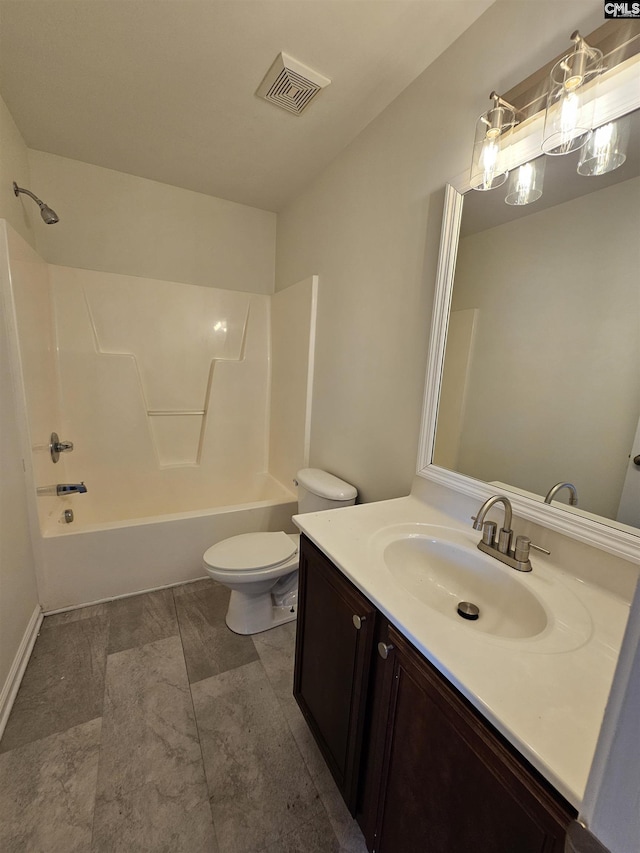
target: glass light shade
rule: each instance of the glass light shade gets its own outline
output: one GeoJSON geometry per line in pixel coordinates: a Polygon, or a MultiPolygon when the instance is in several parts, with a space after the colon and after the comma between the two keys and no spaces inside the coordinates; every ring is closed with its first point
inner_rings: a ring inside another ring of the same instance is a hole
{"type": "Polygon", "coordinates": [[[631,120],[628,115],[615,121],[602,126],[595,130],[581,152],[577,170],[579,174],[587,176],[596,176],[603,175],[620,167],[626,160],[626,153],[629,141],[631,120]]]}
{"type": "Polygon", "coordinates": [[[544,126],[542,149],[548,155],[563,155],[579,149],[588,141],[593,125],[593,120],[597,80],[602,70],[602,52],[587,46],[582,41],[574,52],[567,55],[554,65],[551,71],[544,126]]]}
{"type": "Polygon", "coordinates": [[[473,189],[483,191],[493,189],[502,185],[507,179],[508,171],[505,165],[505,150],[508,140],[509,132],[515,124],[515,114],[513,110],[498,103],[479,118],[476,124],[476,132],[473,153],[470,180],[470,184],[473,189]]]}
{"type": "Polygon", "coordinates": [[[505,202],[510,205],[519,206],[531,203],[542,197],[545,166],[546,162],[545,157],[541,157],[522,165],[510,173],[505,202]]]}

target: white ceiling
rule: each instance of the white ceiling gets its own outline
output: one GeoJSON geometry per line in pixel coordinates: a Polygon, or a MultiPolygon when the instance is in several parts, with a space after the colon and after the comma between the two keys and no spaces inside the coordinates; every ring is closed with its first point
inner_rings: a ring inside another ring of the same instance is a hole
{"type": "Polygon", "coordinates": [[[374,118],[494,1],[490,0],[0,0],[0,91],[29,147],[277,212],[296,195],[374,118]],[[293,115],[258,98],[254,93],[278,52],[283,51],[333,80],[302,116],[293,115]]]}

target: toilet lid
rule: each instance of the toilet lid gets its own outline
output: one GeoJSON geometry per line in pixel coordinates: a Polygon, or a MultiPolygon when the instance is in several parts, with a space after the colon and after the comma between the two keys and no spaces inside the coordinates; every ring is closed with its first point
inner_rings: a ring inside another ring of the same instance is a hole
{"type": "Polygon", "coordinates": [[[204,560],[210,567],[226,570],[251,570],[274,567],[292,558],[297,552],[296,543],[285,533],[281,531],[270,533],[252,533],[240,535],[226,539],[210,547],[204,554],[204,560]]]}

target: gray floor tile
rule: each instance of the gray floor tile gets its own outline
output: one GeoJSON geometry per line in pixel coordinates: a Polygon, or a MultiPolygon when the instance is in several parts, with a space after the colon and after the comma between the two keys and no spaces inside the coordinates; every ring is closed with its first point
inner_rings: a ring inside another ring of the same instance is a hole
{"type": "Polygon", "coordinates": [[[274,844],[266,847],[266,853],[339,853],[340,847],[325,812],[320,812],[314,819],[301,825],[281,838],[274,844]]]}
{"type": "Polygon", "coordinates": [[[45,620],[28,665],[0,745],[0,753],[78,725],[101,716],[104,696],[104,678],[108,629],[108,619],[102,615],[51,626],[45,620]]]}
{"type": "Polygon", "coordinates": [[[46,616],[43,621],[42,628],[46,629],[57,626],[62,624],[66,624],[97,616],[108,616],[109,603],[99,603],[101,604],[92,605],[46,616]]]}
{"type": "Polygon", "coordinates": [[[98,779],[92,850],[107,853],[152,851],[156,853],[214,853],[218,850],[214,834],[201,755],[180,641],[179,637],[171,637],[108,656],[102,742],[98,779]]]}
{"type": "Polygon", "coordinates": [[[287,721],[323,803],[341,850],[350,853],[366,853],[365,842],[357,822],[353,820],[293,696],[293,674],[295,651],[295,637],[296,623],[288,623],[253,637],[254,643],[257,649],[269,680],[279,700],[287,721]]]}
{"type": "Polygon", "coordinates": [[[318,794],[289,730],[282,710],[260,662],[255,662],[191,685],[206,770],[215,828],[221,853],[251,853],[277,844],[282,838],[318,817],[323,810],[318,794]]]}
{"type": "Polygon", "coordinates": [[[223,586],[211,583],[207,585],[198,586],[195,590],[183,589],[175,598],[176,607],[189,679],[193,683],[228,670],[257,660],[258,656],[251,637],[238,635],[232,632],[225,624],[225,616],[228,605],[230,591],[223,586]]]}
{"type": "Polygon", "coordinates": [[[270,683],[280,701],[295,702],[293,698],[293,678],[295,649],[296,627],[297,623],[293,621],[253,636],[253,641],[270,683]]]}
{"type": "Polygon", "coordinates": [[[178,629],[172,589],[164,589],[157,591],[116,600],[109,603],[110,630],[108,650],[110,654],[177,635],[178,629]]]}
{"type": "Polygon", "coordinates": [[[0,850],[6,853],[85,853],[90,849],[100,736],[101,720],[97,719],[3,754],[0,758],[0,850]]]}
{"type": "Polygon", "coordinates": [[[292,695],[295,622],[249,637],[239,637],[228,630],[224,622],[229,592],[207,578],[184,586],[46,617],[0,749],[11,750],[0,756],[1,851],[89,851],[88,834],[95,794],[98,741],[107,667],[107,694],[98,777],[93,852],[239,853],[367,853],[358,827],[349,814],[292,695]],[[207,791],[180,639],[192,680],[209,783],[207,791]],[[217,842],[210,811],[215,815],[217,842]]]}
{"type": "Polygon", "coordinates": [[[283,707],[290,728],[310,774],[318,791],[341,850],[345,853],[367,853],[365,842],[359,826],[352,817],[323,758],[312,734],[294,699],[291,703],[287,702],[283,707]]]}

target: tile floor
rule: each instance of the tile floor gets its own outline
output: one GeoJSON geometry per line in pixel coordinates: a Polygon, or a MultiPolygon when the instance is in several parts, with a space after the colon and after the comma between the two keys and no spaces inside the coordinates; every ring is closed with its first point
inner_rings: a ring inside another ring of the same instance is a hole
{"type": "Polygon", "coordinates": [[[205,580],[45,618],[0,746],[0,850],[4,853],[144,853],[363,853],[367,853],[359,828],[349,815],[292,696],[295,622],[250,638],[229,632],[224,622],[229,591],[212,581],[205,580]]]}

